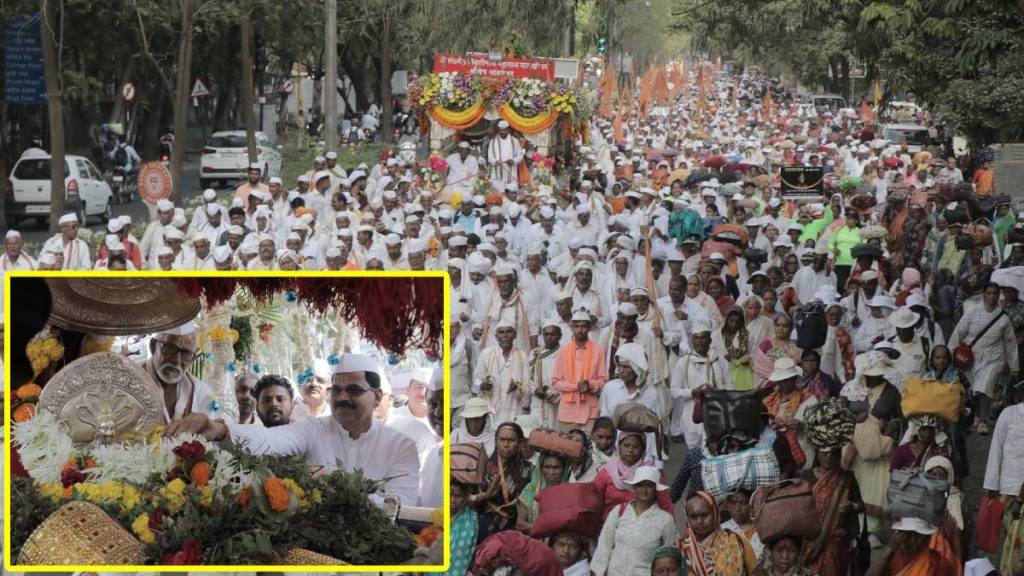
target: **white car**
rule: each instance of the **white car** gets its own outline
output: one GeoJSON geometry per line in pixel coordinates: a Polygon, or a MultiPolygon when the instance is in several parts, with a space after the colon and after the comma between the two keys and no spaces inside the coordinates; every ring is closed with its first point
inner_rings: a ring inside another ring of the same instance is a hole
{"type": "MultiPolygon", "coordinates": [[[[246,133],[244,130],[215,132],[202,151],[200,170],[200,187],[206,189],[216,183],[222,188],[230,181],[244,181],[247,177],[249,163],[246,133]]],[[[282,160],[280,152],[274,147],[264,133],[256,132],[257,155],[258,161],[263,166],[262,173],[263,180],[280,174],[282,160]]]]}
{"type": "Polygon", "coordinates": [[[890,146],[898,146],[904,142],[908,144],[908,152],[911,154],[916,154],[929,144],[930,138],[929,131],[927,127],[915,124],[888,124],[883,126],[882,131],[882,137],[888,142],[890,146]]]}
{"type": "MultiPolygon", "coordinates": [[[[12,228],[18,228],[21,219],[36,218],[44,222],[49,219],[51,201],[50,170],[51,162],[49,154],[41,152],[26,152],[16,163],[8,181],[5,197],[6,219],[12,228]]],[[[81,156],[65,155],[65,211],[77,213],[80,224],[84,226],[88,216],[98,216],[105,224],[112,216],[112,190],[89,159],[81,156]]]]}

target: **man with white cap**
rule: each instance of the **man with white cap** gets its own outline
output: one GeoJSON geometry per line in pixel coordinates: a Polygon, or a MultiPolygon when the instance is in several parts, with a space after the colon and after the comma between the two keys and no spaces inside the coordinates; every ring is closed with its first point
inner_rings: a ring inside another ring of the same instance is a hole
{"type": "Polygon", "coordinates": [[[213,209],[219,212],[224,208],[217,203],[217,195],[215,189],[208,188],[203,191],[202,195],[203,203],[197,207],[193,214],[189,229],[190,233],[202,230],[203,223],[206,222],[209,211],[208,207],[212,205],[213,209]]]}
{"type": "Polygon", "coordinates": [[[403,243],[402,239],[398,234],[390,233],[384,239],[385,253],[382,258],[386,270],[409,270],[409,265],[403,250],[403,243]]]}
{"type": "Polygon", "coordinates": [[[553,429],[557,427],[557,421],[558,405],[562,394],[554,389],[552,379],[558,352],[562,343],[562,333],[561,322],[557,316],[549,316],[542,322],[541,331],[541,345],[537,347],[531,352],[529,361],[530,387],[534,392],[531,401],[531,414],[535,415],[541,421],[541,426],[553,429]]]}
{"type": "Polygon", "coordinates": [[[183,268],[185,270],[204,270],[211,271],[216,269],[212,251],[213,247],[212,237],[209,234],[200,233],[191,235],[191,249],[187,254],[183,268]]]}
{"type": "Polygon", "coordinates": [[[37,269],[38,265],[35,260],[24,249],[24,242],[22,236],[19,231],[12,229],[6,233],[4,243],[4,252],[0,259],[0,271],[5,272],[13,270],[33,270],[37,269]]]}
{"type": "Polygon", "coordinates": [[[193,234],[199,232],[213,232],[214,238],[219,239],[223,233],[227,230],[229,223],[228,211],[215,202],[205,204],[196,209],[195,214],[203,213],[204,217],[201,222],[197,222],[194,215],[193,222],[190,228],[193,234]]]}
{"type": "Polygon", "coordinates": [[[813,299],[815,293],[824,286],[837,287],[836,275],[832,270],[832,261],[827,247],[824,243],[820,243],[813,250],[813,263],[801,267],[793,276],[792,285],[796,292],[797,297],[801,303],[810,303],[813,299]]]}
{"type": "Polygon", "coordinates": [[[213,251],[215,269],[219,271],[228,271],[233,270],[236,268],[232,250],[226,245],[216,247],[213,251]]]}
{"type": "Polygon", "coordinates": [[[249,164],[247,175],[247,181],[236,188],[234,192],[234,197],[242,199],[243,206],[248,212],[249,204],[249,197],[252,191],[257,190],[264,192],[269,193],[269,187],[261,181],[263,165],[256,163],[249,164]]]}
{"type": "Polygon", "coordinates": [[[342,183],[347,180],[348,176],[344,169],[338,162],[338,156],[336,152],[331,150],[324,155],[325,161],[325,165],[324,169],[329,173],[331,182],[330,187],[331,192],[337,191],[342,183]]]}
{"type": "Polygon", "coordinates": [[[309,190],[300,196],[304,201],[306,207],[313,210],[318,214],[324,212],[328,204],[328,199],[331,194],[331,176],[329,172],[325,170],[315,172],[311,180],[311,186],[309,190]]]}
{"type": "Polygon", "coordinates": [[[858,354],[871,350],[876,343],[884,339],[889,326],[887,318],[896,307],[891,296],[880,291],[867,304],[869,311],[868,317],[862,319],[854,337],[854,346],[858,354]]]}
{"type": "Polygon", "coordinates": [[[471,396],[474,369],[478,361],[479,350],[472,341],[464,333],[463,325],[466,321],[462,316],[469,317],[464,313],[465,306],[452,303],[452,315],[449,320],[450,328],[449,335],[450,343],[448,363],[449,367],[451,393],[450,397],[451,405],[449,409],[452,416],[452,426],[454,430],[460,426],[462,419],[462,410],[471,396]]]}
{"type": "Polygon", "coordinates": [[[60,234],[54,236],[56,245],[57,241],[62,249],[64,256],[63,270],[92,270],[92,263],[89,245],[78,237],[79,224],[77,216],[72,212],[61,216],[58,222],[61,230],[60,234]]]}
{"type": "Polygon", "coordinates": [[[670,390],[673,401],[673,407],[671,419],[671,436],[676,437],[682,436],[688,447],[704,446],[704,427],[693,422],[694,405],[694,396],[707,389],[730,390],[734,387],[727,360],[711,347],[711,328],[704,324],[698,324],[693,326],[689,351],[683,355],[672,370],[670,390]]]}
{"type": "Polygon", "coordinates": [[[211,442],[227,439],[246,445],[252,453],[285,456],[304,456],[311,466],[322,466],[324,472],[329,473],[340,468],[349,473],[361,470],[366,479],[385,482],[381,492],[370,497],[373,501],[382,505],[384,494],[394,491],[404,505],[413,505],[418,498],[420,464],[414,441],[374,418],[374,411],[382,397],[380,369],[376,360],[368,355],[345,353],[334,366],[329,395],[331,418],[310,418],[272,429],[209,419],[206,415],[195,414],[168,427],[164,436],[175,436],[187,432],[204,434],[211,442]]]}
{"type": "Polygon", "coordinates": [[[581,261],[573,267],[573,310],[585,309],[592,315],[592,331],[611,324],[611,315],[606,313],[606,306],[601,297],[594,288],[595,270],[593,264],[587,261],[581,261]]]}
{"type": "MultiPolygon", "coordinates": [[[[130,269],[135,270],[140,270],[143,262],[138,241],[130,234],[130,222],[120,218],[109,220],[107,225],[107,229],[110,234],[115,235],[124,247],[126,259],[131,266],[130,269]]],[[[98,258],[106,257],[105,244],[100,246],[98,258]]]]}
{"type": "Polygon", "coordinates": [[[928,370],[928,366],[932,343],[918,332],[917,328],[921,320],[921,315],[911,310],[909,306],[904,306],[899,308],[888,317],[888,321],[895,330],[895,336],[888,338],[889,344],[901,354],[893,362],[895,371],[900,375],[900,380],[923,377],[928,370]]]}
{"type": "Polygon", "coordinates": [[[572,314],[572,329],[573,339],[561,347],[557,356],[552,378],[552,387],[561,394],[558,413],[558,429],[565,432],[580,427],[588,432],[592,431],[594,422],[599,415],[599,396],[608,379],[607,365],[604,361],[606,351],[590,337],[592,326],[592,314],[587,310],[581,307],[572,314]]]}
{"type": "Polygon", "coordinates": [[[143,261],[145,267],[154,258],[156,250],[163,245],[163,231],[165,227],[171,226],[175,215],[175,206],[171,201],[164,199],[156,202],[157,218],[149,223],[144,233],[140,246],[143,261]]]}
{"type": "Polygon", "coordinates": [[[526,306],[526,298],[519,286],[517,270],[509,264],[499,264],[495,269],[495,277],[498,289],[486,303],[479,317],[479,326],[473,330],[473,336],[478,340],[481,350],[493,345],[494,327],[506,320],[515,326],[517,332],[516,345],[521,350],[532,350],[536,342],[539,320],[526,306]]]}
{"type": "Polygon", "coordinates": [[[494,344],[483,349],[474,369],[473,384],[473,391],[475,395],[485,398],[497,423],[511,421],[523,411],[529,412],[531,397],[529,386],[529,367],[525,350],[517,346],[517,327],[510,319],[502,319],[494,327],[494,344]]]}
{"type": "MultiPolygon", "coordinates": [[[[614,373],[617,349],[627,343],[638,343],[644,350],[648,368],[645,372],[647,379],[646,383],[660,392],[665,387],[668,376],[668,366],[665,360],[664,345],[649,329],[640,326],[638,322],[638,311],[635,305],[630,302],[622,302],[616,307],[616,321],[602,330],[597,343],[606,351],[604,361],[609,374],[614,373]]],[[[658,411],[659,415],[667,417],[670,411],[667,394],[662,399],[666,401],[658,411]]]]}
{"type": "Polygon", "coordinates": [[[588,204],[584,202],[579,204],[575,208],[575,219],[567,223],[564,228],[564,235],[569,238],[579,238],[583,241],[585,245],[597,245],[602,233],[599,220],[591,218],[591,210],[588,204]]]}
{"type": "MultiPolygon", "coordinates": [[[[600,399],[600,416],[612,418],[618,405],[629,402],[638,402],[657,414],[663,410],[664,403],[655,387],[648,384],[648,368],[647,356],[642,346],[635,343],[626,343],[619,347],[615,356],[615,371],[601,392],[600,399]]],[[[658,468],[663,467],[662,456],[657,454],[657,439],[655,433],[647,433],[647,453],[656,458],[658,468]]]]}
{"type": "Polygon", "coordinates": [[[109,262],[111,258],[117,259],[118,258],[125,259],[125,270],[137,270],[132,262],[125,257],[125,245],[114,235],[106,235],[104,242],[101,246],[104,250],[104,255],[96,260],[94,267],[95,270],[109,270],[109,262]]]}
{"type": "Polygon", "coordinates": [[[457,146],[457,151],[446,158],[448,169],[446,180],[446,187],[464,194],[473,191],[479,171],[479,166],[476,157],[472,155],[469,141],[460,141],[457,146]]]}
{"type": "Polygon", "coordinates": [[[165,424],[178,421],[192,413],[208,414],[216,411],[216,399],[211,389],[187,371],[197,352],[196,322],[190,321],[181,326],[155,334],[149,340],[150,357],[144,367],[148,374],[163,390],[165,424]]]}
{"type": "Polygon", "coordinates": [[[491,167],[491,181],[498,192],[503,192],[511,185],[518,186],[518,166],[524,155],[522,147],[516,138],[511,135],[509,122],[502,120],[498,124],[497,134],[492,138],[488,146],[488,163],[491,167]]]}

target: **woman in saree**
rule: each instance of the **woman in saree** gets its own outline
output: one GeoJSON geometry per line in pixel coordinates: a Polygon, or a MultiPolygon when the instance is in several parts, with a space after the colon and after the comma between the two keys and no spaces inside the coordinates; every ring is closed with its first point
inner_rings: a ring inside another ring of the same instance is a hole
{"type": "Polygon", "coordinates": [[[714,301],[719,312],[723,317],[734,304],[734,299],[726,293],[725,280],[719,276],[713,276],[707,280],[707,293],[714,301]]]}
{"type": "Polygon", "coordinates": [[[512,422],[506,422],[499,425],[495,433],[495,451],[486,464],[480,493],[470,496],[470,503],[477,506],[481,538],[505,530],[511,530],[516,526],[518,497],[533,477],[533,464],[523,456],[522,446],[525,442],[525,434],[520,426],[512,422]]]}
{"type": "Polygon", "coordinates": [[[845,574],[851,563],[851,543],[857,537],[859,530],[858,514],[864,509],[859,486],[852,472],[843,469],[841,465],[841,451],[854,435],[855,417],[840,399],[832,399],[816,406],[808,412],[806,434],[817,451],[815,467],[801,473],[801,477],[811,485],[815,510],[821,525],[821,530],[817,538],[807,541],[804,546],[804,565],[816,574],[845,574]]]}
{"type": "Polygon", "coordinates": [[[477,544],[478,524],[477,512],[471,507],[467,505],[471,487],[452,479],[450,485],[451,534],[450,539],[450,569],[443,574],[447,576],[465,576],[472,562],[477,544]]]}
{"type": "Polygon", "coordinates": [[[723,327],[715,332],[715,344],[719,351],[729,363],[729,368],[733,378],[734,390],[743,391],[752,389],[753,383],[753,369],[751,364],[750,345],[750,337],[747,331],[744,311],[737,305],[727,311],[723,327]]]}
{"type": "Polygon", "coordinates": [[[933,456],[927,460],[922,468],[928,475],[943,479],[950,483],[949,494],[947,498],[947,516],[933,540],[931,547],[940,551],[946,549],[939,537],[949,546],[951,559],[960,565],[966,560],[973,529],[963,492],[955,485],[956,478],[953,464],[948,458],[941,456],[933,456]]]}
{"type": "Polygon", "coordinates": [[[768,385],[770,375],[774,369],[776,360],[786,357],[792,359],[794,363],[799,362],[799,349],[791,339],[793,324],[791,319],[782,313],[774,318],[774,328],[772,337],[760,342],[755,351],[754,378],[753,387],[759,389],[768,385]]]}
{"type": "MultiPolygon", "coordinates": [[[[968,395],[962,371],[952,365],[950,349],[941,344],[931,347],[929,363],[929,370],[925,376],[925,380],[935,380],[961,389],[961,413],[963,413],[967,401],[968,395]]],[[[953,461],[956,471],[956,478],[962,479],[968,469],[968,462],[966,444],[965,426],[959,422],[948,426],[953,461]]]]}
{"type": "Polygon", "coordinates": [[[570,476],[570,482],[577,483],[592,482],[596,477],[599,466],[596,465],[593,456],[594,447],[590,435],[582,429],[577,428],[570,431],[569,434],[584,446],[581,456],[577,459],[572,460],[569,464],[570,476]]]}
{"type": "Polygon", "coordinates": [[[757,563],[754,551],[747,539],[741,535],[721,528],[720,511],[713,497],[708,492],[698,491],[687,498],[685,508],[688,525],[678,545],[686,557],[691,574],[695,576],[751,576],[757,563]]]}
{"type": "MultiPolygon", "coordinates": [[[[647,454],[646,435],[633,432],[620,432],[618,439],[618,453],[599,472],[594,482],[597,489],[604,499],[604,518],[622,503],[632,501],[636,495],[628,481],[632,480],[637,470],[643,466],[654,466],[654,457],[647,454]]],[[[671,514],[674,510],[668,490],[657,492],[657,500],[660,507],[671,514]]],[[[659,480],[663,485],[665,481],[663,476],[659,480]]]]}
{"type": "Polygon", "coordinates": [[[770,424],[777,434],[786,438],[795,466],[789,473],[795,474],[798,469],[809,468],[812,462],[813,448],[807,439],[804,430],[807,410],[818,404],[817,397],[796,385],[803,371],[789,358],[784,357],[775,362],[775,367],[769,378],[769,384],[772,388],[771,393],[764,397],[763,403],[768,415],[770,424]]]}
{"type": "Polygon", "coordinates": [[[517,509],[516,529],[529,535],[533,524],[539,516],[539,505],[534,497],[543,489],[568,482],[571,474],[571,468],[566,457],[552,453],[545,453],[541,455],[539,468],[534,468],[533,474],[530,481],[520,494],[517,509]]]}
{"type": "Polygon", "coordinates": [[[917,414],[909,417],[907,429],[900,444],[893,452],[890,464],[890,470],[908,469],[913,470],[919,470],[930,457],[937,456],[951,458],[951,452],[949,446],[949,437],[942,428],[940,418],[930,414],[917,414]]]}
{"type": "Polygon", "coordinates": [[[772,318],[762,315],[763,303],[760,297],[755,295],[750,295],[740,300],[739,304],[744,311],[745,327],[748,334],[748,351],[754,351],[761,342],[771,337],[774,332],[774,325],[772,318]]]}
{"type": "Polygon", "coordinates": [[[826,304],[825,317],[828,328],[825,343],[821,349],[821,369],[836,379],[841,385],[855,377],[855,360],[856,354],[852,335],[843,326],[843,319],[846,309],[839,301],[832,299],[826,304]]]}
{"type": "Polygon", "coordinates": [[[716,301],[703,291],[704,284],[699,274],[694,273],[687,276],[686,298],[699,305],[705,313],[713,328],[721,327],[724,321],[722,314],[719,310],[716,301]]]}
{"type": "Polygon", "coordinates": [[[928,545],[938,528],[920,519],[906,517],[892,523],[893,537],[886,549],[886,553],[877,559],[867,572],[867,576],[956,576],[962,573],[958,566],[941,553],[928,545]]]}

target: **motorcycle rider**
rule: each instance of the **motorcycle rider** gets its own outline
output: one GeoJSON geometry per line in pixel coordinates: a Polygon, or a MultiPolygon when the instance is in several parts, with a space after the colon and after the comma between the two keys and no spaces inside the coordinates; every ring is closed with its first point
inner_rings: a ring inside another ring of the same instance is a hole
{"type": "MultiPolygon", "coordinates": [[[[129,190],[134,190],[134,183],[137,176],[139,167],[142,163],[141,158],[133,146],[126,142],[122,142],[119,136],[114,135],[113,146],[109,154],[109,159],[113,170],[121,170],[125,178],[123,186],[129,188],[129,190]]],[[[132,196],[127,195],[128,199],[132,196]]]]}

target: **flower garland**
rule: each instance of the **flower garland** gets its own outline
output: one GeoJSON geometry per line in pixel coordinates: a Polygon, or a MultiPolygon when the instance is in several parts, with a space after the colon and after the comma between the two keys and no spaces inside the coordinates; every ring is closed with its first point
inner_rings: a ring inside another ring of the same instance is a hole
{"type": "Polygon", "coordinates": [[[63,358],[64,354],[64,347],[55,337],[47,333],[38,335],[32,338],[26,346],[26,354],[29,358],[33,371],[33,375],[38,375],[51,364],[63,358]]]}

